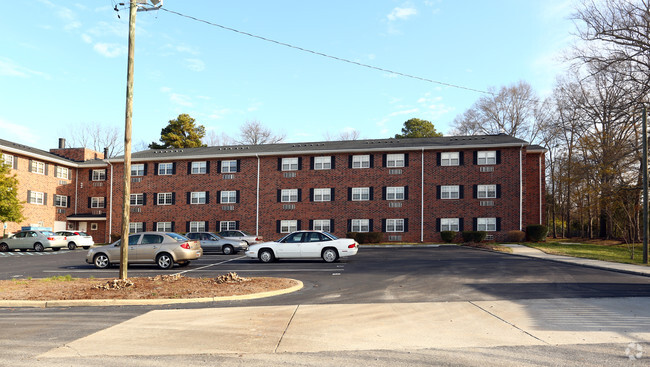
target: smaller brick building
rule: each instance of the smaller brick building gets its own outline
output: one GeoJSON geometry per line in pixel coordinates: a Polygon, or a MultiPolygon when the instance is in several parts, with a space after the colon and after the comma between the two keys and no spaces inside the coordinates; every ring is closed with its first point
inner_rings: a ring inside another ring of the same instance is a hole
{"type": "MultiPolygon", "coordinates": [[[[134,153],[132,157],[130,188],[130,226],[132,231],[155,230],[177,231],[241,229],[273,239],[296,229],[323,229],[342,237],[348,232],[381,232],[385,241],[427,242],[440,240],[440,231],[486,230],[495,241],[505,239],[505,232],[544,222],[544,148],[504,135],[412,139],[382,139],[335,142],[321,142],[151,150],[134,153]]],[[[112,233],[120,233],[121,226],[124,169],[122,157],[104,159],[101,153],[80,149],[56,149],[46,152],[0,140],[0,148],[18,176],[21,187],[19,195],[26,198],[26,223],[84,230],[94,236],[96,242],[108,242],[112,233]]]]}

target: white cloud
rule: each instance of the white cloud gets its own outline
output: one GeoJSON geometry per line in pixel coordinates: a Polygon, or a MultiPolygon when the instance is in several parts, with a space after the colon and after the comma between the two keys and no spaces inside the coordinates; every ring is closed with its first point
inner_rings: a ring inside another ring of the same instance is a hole
{"type": "Polygon", "coordinates": [[[171,92],[172,89],[169,87],[162,87],[161,86],[160,91],[164,93],[168,93],[171,92]]]}
{"type": "Polygon", "coordinates": [[[84,33],[84,34],[81,35],[82,39],[85,43],[92,44],[92,37],[84,33]]]}
{"type": "Polygon", "coordinates": [[[202,60],[198,59],[184,59],[187,63],[187,68],[192,71],[199,72],[203,71],[205,68],[205,64],[202,60]]]}
{"type": "Polygon", "coordinates": [[[420,111],[419,108],[413,108],[405,110],[397,111],[396,111],[389,114],[390,117],[413,114],[417,113],[420,111]]]}
{"type": "Polygon", "coordinates": [[[18,124],[12,123],[0,118],[0,129],[3,133],[3,139],[18,142],[35,142],[39,141],[43,134],[36,133],[29,128],[27,124],[18,124]]]}
{"type": "Polygon", "coordinates": [[[48,74],[33,70],[18,64],[11,59],[5,58],[0,57],[0,75],[5,76],[9,76],[27,78],[33,76],[37,76],[42,77],[49,80],[51,78],[48,74]]]}
{"type": "Polygon", "coordinates": [[[173,103],[186,107],[193,107],[193,104],[191,100],[191,97],[184,95],[176,93],[171,93],[170,96],[170,101],[173,103]]]}
{"type": "Polygon", "coordinates": [[[412,16],[417,15],[418,13],[417,9],[410,7],[406,8],[396,7],[387,16],[388,20],[391,21],[402,20],[406,20],[412,16]]]}
{"type": "Polygon", "coordinates": [[[92,47],[95,51],[104,56],[110,58],[117,57],[125,53],[125,47],[126,46],[112,43],[97,43],[92,47]]]}

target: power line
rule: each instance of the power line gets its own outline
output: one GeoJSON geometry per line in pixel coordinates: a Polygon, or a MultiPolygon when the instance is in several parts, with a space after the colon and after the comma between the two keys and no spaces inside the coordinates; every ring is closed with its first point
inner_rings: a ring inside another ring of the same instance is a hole
{"type": "Polygon", "coordinates": [[[434,80],[405,73],[395,71],[355,61],[335,56],[297,46],[287,43],[278,41],[225,26],[184,14],[164,8],[160,8],[160,10],[186,18],[203,23],[226,30],[258,39],[290,48],[324,57],[347,63],[392,74],[440,85],[494,96],[495,94],[490,92],[463,86],[434,80]]]}

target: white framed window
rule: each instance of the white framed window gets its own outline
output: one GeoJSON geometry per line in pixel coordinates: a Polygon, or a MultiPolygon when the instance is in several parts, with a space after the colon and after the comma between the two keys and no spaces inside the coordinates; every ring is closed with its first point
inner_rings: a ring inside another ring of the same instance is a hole
{"type": "Polygon", "coordinates": [[[68,205],[68,197],[63,195],[54,195],[54,205],[58,207],[67,207],[68,205]]]}
{"type": "Polygon", "coordinates": [[[158,193],[157,196],[157,205],[172,205],[173,200],[173,196],[172,193],[158,193]]]}
{"type": "Polygon", "coordinates": [[[330,156],[324,156],[320,157],[315,157],[314,160],[314,169],[317,170],[327,170],[331,169],[331,161],[332,157],[330,156]]]}
{"type": "Polygon", "coordinates": [[[144,205],[144,194],[140,193],[138,194],[130,194],[130,205],[133,206],[137,206],[144,205]]]}
{"type": "Polygon", "coordinates": [[[144,176],[144,164],[132,164],[131,167],[131,176],[144,176]]]}
{"type": "Polygon", "coordinates": [[[458,185],[445,185],[440,187],[441,191],[440,194],[440,198],[443,199],[459,199],[460,195],[460,189],[458,185]]]}
{"type": "Polygon", "coordinates": [[[440,221],[440,231],[452,231],[459,232],[460,229],[459,218],[441,218],[440,221]]]}
{"type": "Polygon", "coordinates": [[[389,200],[404,200],[405,196],[405,188],[403,187],[387,187],[386,190],[386,199],[389,200]]]}
{"type": "Polygon", "coordinates": [[[298,200],[298,189],[285,189],[281,190],[281,202],[297,202],[298,200]]]}
{"type": "Polygon", "coordinates": [[[352,158],[352,168],[369,168],[370,166],[370,155],[354,155],[352,158]]]}
{"type": "Polygon", "coordinates": [[[296,157],[292,158],[282,158],[282,162],[281,167],[282,167],[282,171],[293,171],[298,170],[298,163],[299,159],[296,157]]]}
{"type": "Polygon", "coordinates": [[[459,157],[460,153],[458,152],[442,152],[441,155],[441,163],[440,161],[441,166],[457,166],[461,163],[459,157]]]}
{"type": "Polygon", "coordinates": [[[352,201],[366,201],[370,200],[370,189],[367,187],[363,187],[361,188],[352,188],[352,201]]]}
{"type": "Polygon", "coordinates": [[[99,169],[97,170],[92,170],[92,181],[102,181],[106,180],[106,170],[104,169],[99,169]]]}
{"type": "Polygon", "coordinates": [[[13,168],[14,162],[14,156],[9,154],[2,153],[2,160],[4,163],[5,164],[11,168],[13,168]]]}
{"type": "Polygon", "coordinates": [[[497,222],[496,218],[477,218],[477,230],[480,231],[496,231],[497,223],[497,222]]]}
{"type": "Polygon", "coordinates": [[[395,168],[400,167],[405,167],[405,155],[403,154],[387,154],[386,161],[387,167],[395,168]]]}
{"type": "Polygon", "coordinates": [[[66,179],[70,178],[69,177],[69,169],[66,167],[58,166],[57,165],[55,174],[57,178],[66,179]]]}
{"type": "Polygon", "coordinates": [[[220,221],[219,225],[220,231],[236,230],[237,229],[237,225],[236,221],[220,221]]]}
{"type": "MultiPolygon", "coordinates": [[[[129,225],[129,234],[142,232],[144,231],[144,227],[143,222],[130,222],[129,225]]],[[[133,244],[131,243],[130,243],[131,245],[133,244]]]]}
{"type": "Polygon", "coordinates": [[[201,232],[205,231],[205,221],[190,221],[190,232],[201,232]]]}
{"type": "Polygon", "coordinates": [[[478,185],[477,188],[477,197],[480,198],[496,198],[497,196],[497,185],[478,185]]]}
{"type": "Polygon", "coordinates": [[[205,204],[206,202],[206,192],[191,192],[190,197],[190,204],[205,204]]]}
{"type": "Polygon", "coordinates": [[[313,220],[313,230],[318,230],[328,232],[332,231],[331,230],[331,220],[327,219],[328,220],[313,220]]]}
{"type": "Polygon", "coordinates": [[[280,233],[290,233],[296,231],[297,231],[297,220],[282,220],[280,223],[280,233]]]}
{"type": "Polygon", "coordinates": [[[206,174],[207,172],[207,162],[205,161],[201,161],[197,162],[192,162],[191,165],[191,174],[206,174]]]}
{"type": "Polygon", "coordinates": [[[32,172],[35,173],[43,175],[45,174],[45,164],[44,162],[34,161],[32,163],[32,172]]]}
{"type": "Polygon", "coordinates": [[[44,205],[45,203],[45,193],[42,192],[30,191],[29,196],[29,203],[31,204],[44,205]]]}
{"type": "Polygon", "coordinates": [[[156,231],[165,232],[171,232],[172,230],[172,222],[157,222],[156,225],[156,231]]]}
{"type": "Polygon", "coordinates": [[[105,208],[105,198],[103,197],[92,197],[91,200],[91,208],[105,208]]]}
{"type": "Polygon", "coordinates": [[[386,219],[386,232],[404,232],[404,219],[399,218],[401,219],[386,219]]]}
{"type": "Polygon", "coordinates": [[[370,230],[369,221],[370,223],[369,219],[352,219],[351,222],[351,231],[354,232],[369,232],[370,230]]]}
{"type": "Polygon", "coordinates": [[[173,163],[159,163],[158,166],[158,175],[172,175],[173,173],[173,163]]]}
{"type": "Polygon", "coordinates": [[[492,165],[496,164],[497,151],[478,151],[477,154],[477,164],[480,165],[492,165]]]}
{"type": "Polygon", "coordinates": [[[223,203],[236,203],[237,201],[237,192],[235,191],[221,191],[220,196],[220,202],[223,203]]]}
{"type": "Polygon", "coordinates": [[[222,161],[221,164],[221,172],[224,173],[233,173],[237,172],[237,161],[235,160],[228,160],[226,161],[222,161]]]}
{"type": "Polygon", "coordinates": [[[316,202],[322,202],[331,201],[331,189],[329,188],[320,188],[318,189],[314,189],[313,196],[313,200],[316,202]]]}

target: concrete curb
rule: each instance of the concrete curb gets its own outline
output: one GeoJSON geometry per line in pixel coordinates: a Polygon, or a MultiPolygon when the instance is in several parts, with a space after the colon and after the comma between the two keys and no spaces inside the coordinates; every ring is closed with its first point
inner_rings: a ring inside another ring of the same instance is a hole
{"type": "Polygon", "coordinates": [[[175,299],[108,299],[86,300],[55,300],[41,301],[19,300],[0,300],[0,308],[16,308],[20,307],[43,308],[74,307],[96,307],[119,306],[161,305],[177,304],[196,303],[218,302],[257,299],[264,298],[291,293],[302,289],[304,285],[301,280],[291,279],[299,283],[297,285],[285,289],[244,295],[216,297],[193,298],[175,299]]]}

